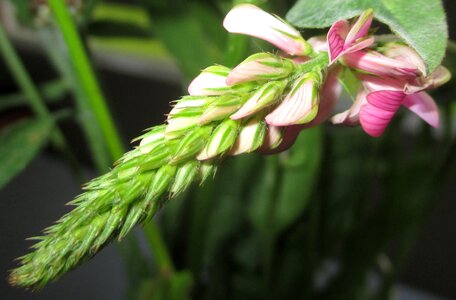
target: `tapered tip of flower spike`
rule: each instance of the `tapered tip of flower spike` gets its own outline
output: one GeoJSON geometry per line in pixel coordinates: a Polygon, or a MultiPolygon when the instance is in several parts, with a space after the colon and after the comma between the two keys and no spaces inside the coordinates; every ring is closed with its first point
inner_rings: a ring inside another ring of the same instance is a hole
{"type": "Polygon", "coordinates": [[[312,47],[304,40],[299,32],[293,27],[277,17],[274,16],[251,4],[241,4],[236,6],[228,13],[223,22],[223,25],[228,32],[248,35],[262,39],[267,41],[289,54],[294,55],[305,56],[311,54],[313,51],[312,47]]]}

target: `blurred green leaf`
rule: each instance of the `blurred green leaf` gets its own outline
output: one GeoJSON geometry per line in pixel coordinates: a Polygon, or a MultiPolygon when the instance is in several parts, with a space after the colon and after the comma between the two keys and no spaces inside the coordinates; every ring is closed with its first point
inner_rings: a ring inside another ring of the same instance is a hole
{"type": "Polygon", "coordinates": [[[276,201],[274,226],[276,231],[281,231],[294,222],[305,210],[319,178],[322,153],[322,145],[323,143],[321,127],[315,127],[302,131],[293,146],[285,155],[282,160],[283,170],[281,176],[281,183],[276,201]]]}
{"type": "Polygon", "coordinates": [[[433,71],[441,62],[444,57],[448,33],[443,5],[440,0],[322,0],[317,1],[299,0],[291,9],[287,15],[287,20],[297,27],[306,28],[315,28],[328,27],[338,20],[351,18],[359,14],[364,10],[371,8],[374,10],[374,16],[382,22],[388,25],[390,29],[404,39],[407,44],[417,50],[426,63],[429,71],[433,71]]]}
{"type": "Polygon", "coordinates": [[[190,295],[193,283],[193,278],[191,273],[186,271],[177,272],[169,277],[163,277],[152,278],[144,280],[140,286],[138,292],[138,296],[133,299],[144,300],[188,300],[192,299],[190,295]]]}
{"type": "Polygon", "coordinates": [[[226,36],[221,24],[221,19],[217,17],[216,11],[208,6],[197,3],[189,3],[189,6],[185,13],[179,12],[175,12],[168,15],[155,16],[154,11],[150,11],[154,31],[157,37],[159,37],[176,60],[178,64],[188,79],[193,78],[205,67],[214,64],[214,62],[221,61],[224,46],[222,43],[226,36]]]}
{"type": "Polygon", "coordinates": [[[350,97],[354,102],[356,98],[356,97],[362,86],[360,82],[349,68],[343,68],[343,69],[339,76],[339,81],[346,92],[350,97]]]}
{"type": "Polygon", "coordinates": [[[41,118],[39,119],[31,119],[20,121],[4,130],[0,134],[0,188],[3,188],[6,184],[26,167],[33,159],[37,155],[48,139],[53,128],[53,120],[49,118],[41,118]]]}

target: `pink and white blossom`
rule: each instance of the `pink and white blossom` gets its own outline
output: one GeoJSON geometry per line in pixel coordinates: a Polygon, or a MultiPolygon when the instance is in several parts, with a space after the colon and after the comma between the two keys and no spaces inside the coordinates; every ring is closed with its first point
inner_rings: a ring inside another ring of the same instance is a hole
{"type": "Polygon", "coordinates": [[[309,55],[312,51],[312,47],[305,41],[297,30],[282,20],[274,16],[251,4],[241,4],[234,7],[227,15],[224,20],[223,25],[228,32],[248,35],[262,39],[269,42],[290,55],[299,55],[304,56],[309,55]]]}
{"type": "Polygon", "coordinates": [[[312,73],[307,73],[297,80],[291,89],[291,90],[280,104],[271,113],[267,115],[265,119],[268,124],[276,126],[285,126],[308,123],[314,119],[318,112],[319,94],[317,81],[315,77],[312,73]]]}

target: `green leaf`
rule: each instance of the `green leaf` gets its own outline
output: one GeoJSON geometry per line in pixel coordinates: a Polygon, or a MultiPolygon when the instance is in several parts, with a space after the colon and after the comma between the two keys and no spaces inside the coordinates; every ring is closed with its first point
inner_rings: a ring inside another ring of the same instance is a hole
{"type": "Polygon", "coordinates": [[[440,0],[324,0],[315,1],[307,0],[299,0],[287,14],[287,20],[295,26],[303,28],[321,28],[328,27],[338,20],[351,18],[358,15],[364,10],[371,8],[374,10],[374,16],[380,21],[386,24],[408,44],[416,50],[422,57],[426,63],[429,71],[433,71],[441,62],[444,57],[448,35],[444,9],[440,0]]]}
{"type": "Polygon", "coordinates": [[[0,188],[2,188],[21,171],[26,167],[29,162],[35,157],[48,139],[50,135],[53,125],[52,119],[31,119],[27,120],[21,121],[11,126],[0,133],[0,188]]]}

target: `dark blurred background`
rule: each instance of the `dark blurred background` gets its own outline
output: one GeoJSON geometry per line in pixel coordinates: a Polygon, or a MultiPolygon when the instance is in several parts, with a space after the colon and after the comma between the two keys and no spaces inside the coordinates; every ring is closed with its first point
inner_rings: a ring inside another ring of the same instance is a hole
{"type": "MultiPolygon", "coordinates": [[[[24,237],[37,235],[42,229],[54,221],[70,208],[63,205],[81,191],[78,184],[74,181],[67,166],[55,157],[55,153],[49,149],[43,153],[4,189],[0,193],[0,299],[124,299],[125,277],[117,245],[111,245],[92,260],[39,292],[33,293],[9,287],[6,281],[7,271],[15,266],[14,259],[25,252],[29,243],[24,241],[24,237]]],[[[185,92],[182,88],[182,77],[177,66],[168,58],[161,61],[152,61],[134,57],[110,56],[95,50],[95,60],[99,75],[112,111],[118,123],[125,142],[137,136],[143,129],[162,122],[165,113],[169,111],[169,101],[176,99],[185,92]]],[[[434,295],[440,299],[456,299],[456,204],[455,199],[456,185],[452,185],[447,191],[433,212],[418,240],[401,280],[403,285],[434,295]]],[[[45,82],[56,75],[38,46],[27,40],[16,38],[16,45],[36,83],[45,82]]],[[[90,168],[86,145],[81,144],[81,134],[72,123],[64,124],[64,130],[69,133],[71,144],[82,159],[87,161],[86,172],[90,177],[96,173],[90,168]]],[[[456,0],[445,0],[451,39],[456,40],[456,0]]],[[[0,63],[0,94],[14,91],[16,87],[3,63],[0,63]]],[[[0,116],[0,127],[30,113],[27,108],[4,111],[0,116]]],[[[403,290],[402,299],[434,299],[431,297],[423,298],[409,290],[403,290]]],[[[67,99],[54,105],[56,108],[67,105],[71,100],[67,99]]]]}

